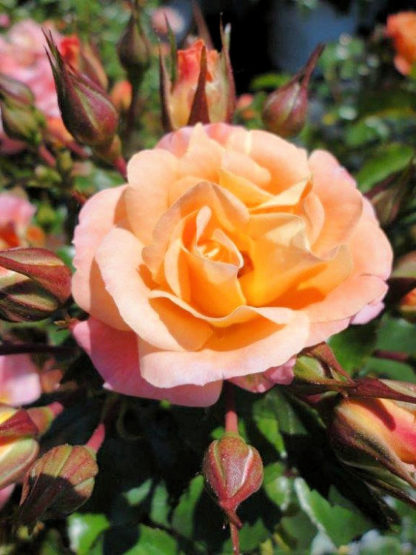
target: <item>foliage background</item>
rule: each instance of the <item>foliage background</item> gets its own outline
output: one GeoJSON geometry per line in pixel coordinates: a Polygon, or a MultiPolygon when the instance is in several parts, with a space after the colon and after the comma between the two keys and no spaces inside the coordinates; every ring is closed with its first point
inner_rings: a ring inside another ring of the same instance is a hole
{"type": "MultiPolygon", "coordinates": [[[[104,403],[113,404],[114,423],[98,456],[100,471],[92,498],[77,512],[64,520],[50,521],[36,529],[31,537],[23,528],[12,534],[6,520],[3,526],[0,553],[38,553],[44,555],[59,553],[128,555],[171,554],[226,554],[232,551],[223,516],[205,490],[200,470],[203,453],[210,441],[223,433],[223,401],[206,410],[177,407],[168,404],[112,395],[102,391],[101,381],[86,355],[61,356],[58,361],[66,370],[64,382],[76,381],[80,387],[79,399],[56,422],[45,440],[45,447],[63,442],[84,443],[95,426],[104,403]]],[[[266,555],[292,553],[320,555],[329,554],[395,555],[416,552],[416,513],[402,503],[387,497],[381,499],[337,461],[329,445],[324,425],[317,414],[283,388],[278,387],[259,397],[238,389],[237,398],[241,434],[260,451],[266,468],[263,489],[242,505],[239,514],[244,523],[240,536],[242,552],[266,555]]],[[[323,148],[331,150],[356,178],[361,191],[367,192],[387,179],[395,180],[414,161],[416,129],[416,78],[401,78],[392,65],[392,53],[381,32],[377,31],[366,39],[344,36],[327,47],[312,87],[309,122],[296,141],[308,149],[323,148]]],[[[403,319],[391,302],[382,317],[365,326],[353,327],[332,338],[330,343],[343,367],[353,375],[385,377],[415,382],[415,326],[403,319]],[[381,357],[383,351],[399,355],[395,361],[381,357]]],[[[129,15],[122,2],[73,0],[34,0],[30,1],[0,0],[0,9],[16,21],[27,17],[60,21],[65,33],[73,31],[96,41],[112,82],[124,77],[113,48],[129,15]]],[[[28,152],[18,161],[12,157],[0,160],[0,187],[7,189],[22,185],[38,208],[36,222],[49,234],[63,238],[59,253],[70,264],[72,253],[70,242],[78,206],[64,191],[59,177],[40,165],[28,152]]],[[[414,180],[409,182],[397,217],[385,225],[397,257],[415,248],[416,222],[414,180]]],[[[155,59],[140,92],[147,106],[137,143],[140,148],[152,146],[162,134],[159,119],[157,63],[155,59]]],[[[254,77],[250,88],[255,97],[248,113],[238,112],[237,120],[250,127],[261,127],[260,109],[266,93],[289,78],[276,72],[254,77]]],[[[73,345],[67,331],[58,331],[51,320],[37,325],[2,325],[3,333],[12,331],[20,337],[62,345],[73,345]]],[[[112,170],[88,162],[86,175],[78,175],[73,184],[78,191],[88,194],[122,182],[112,170]]],[[[20,496],[17,490],[6,509],[10,515],[20,496]]],[[[156,3],[151,0],[146,3],[146,14],[156,3]]],[[[79,310],[73,305],[70,315],[79,316],[79,310]]]]}

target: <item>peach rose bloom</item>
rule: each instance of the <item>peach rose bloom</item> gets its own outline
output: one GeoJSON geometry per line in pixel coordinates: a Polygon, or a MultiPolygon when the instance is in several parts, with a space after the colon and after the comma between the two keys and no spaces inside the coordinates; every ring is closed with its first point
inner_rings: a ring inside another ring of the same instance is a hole
{"type": "Polygon", "coordinates": [[[128,164],[128,184],[96,193],[83,207],[74,240],[76,252],[72,295],[90,317],[72,328],[78,343],[86,350],[109,388],[125,394],[168,400],[182,405],[207,406],[217,401],[223,380],[229,380],[254,391],[263,391],[276,383],[289,383],[292,378],[292,358],[305,347],[319,343],[347,327],[353,321],[363,322],[380,312],[392,261],[392,250],[375,217],[372,207],[357,189],[354,180],[327,151],[314,151],[309,157],[305,151],[272,134],[224,124],[199,125],[166,135],[154,149],[136,153],[128,164]]]}
{"type": "Polygon", "coordinates": [[[387,18],[387,25],[386,30],[387,36],[392,39],[396,53],[394,60],[395,65],[398,71],[405,75],[410,74],[412,67],[416,62],[416,12],[402,12],[392,15],[387,18]]]}

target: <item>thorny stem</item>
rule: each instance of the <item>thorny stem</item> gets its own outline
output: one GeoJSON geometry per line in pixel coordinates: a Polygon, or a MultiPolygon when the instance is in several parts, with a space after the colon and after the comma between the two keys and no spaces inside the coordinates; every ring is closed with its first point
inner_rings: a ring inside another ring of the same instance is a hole
{"type": "MultiPolygon", "coordinates": [[[[225,406],[225,428],[226,432],[238,433],[238,416],[235,407],[235,401],[234,386],[229,382],[225,381],[224,384],[225,406]]],[[[235,523],[230,520],[229,522],[231,538],[233,547],[233,555],[240,555],[238,528],[235,523]]]]}

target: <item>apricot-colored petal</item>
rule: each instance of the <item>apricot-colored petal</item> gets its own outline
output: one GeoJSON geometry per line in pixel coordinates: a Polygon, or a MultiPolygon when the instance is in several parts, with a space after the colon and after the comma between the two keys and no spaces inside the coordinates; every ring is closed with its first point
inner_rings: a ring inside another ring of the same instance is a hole
{"type": "Polygon", "coordinates": [[[242,201],[249,208],[265,203],[273,197],[270,194],[261,189],[250,181],[243,177],[236,175],[229,171],[222,168],[219,171],[219,182],[220,186],[226,189],[242,201]]]}
{"type": "Polygon", "coordinates": [[[182,318],[178,315],[169,314],[169,318],[162,319],[161,315],[155,310],[149,302],[150,291],[140,274],[139,269],[142,264],[142,243],[129,231],[122,228],[113,228],[102,242],[97,252],[96,257],[100,269],[107,289],[114,300],[123,319],[131,329],[145,340],[164,349],[182,350],[184,348],[192,348],[196,349],[202,346],[211,334],[211,329],[205,322],[182,318]]]}
{"type": "Polygon", "coordinates": [[[270,172],[265,168],[256,163],[255,161],[245,154],[234,150],[225,150],[222,157],[221,166],[223,170],[233,175],[240,177],[256,186],[260,189],[268,187],[271,177],[270,172]]]}
{"type": "Polygon", "coordinates": [[[361,325],[366,324],[375,318],[381,313],[385,306],[383,302],[376,300],[371,303],[359,311],[351,320],[351,324],[359,324],[361,325]]]}
{"type": "Polygon", "coordinates": [[[308,339],[306,343],[305,347],[309,347],[317,344],[327,340],[333,335],[342,331],[348,327],[351,321],[350,318],[343,318],[345,319],[331,321],[327,322],[312,322],[310,326],[310,331],[308,339]]]}
{"type": "Polygon", "coordinates": [[[73,328],[73,333],[80,346],[87,352],[96,368],[106,382],[105,386],[109,389],[125,394],[153,399],[167,400],[175,404],[187,406],[208,406],[216,402],[221,391],[221,382],[212,382],[202,387],[191,385],[182,386],[171,388],[156,388],[141,377],[139,365],[139,358],[136,335],[132,332],[128,332],[116,330],[93,318],[86,321],[77,323],[73,328]]]}
{"type": "Polygon", "coordinates": [[[288,385],[292,382],[294,375],[293,368],[296,361],[296,357],[293,357],[284,364],[270,369],[262,373],[254,374],[230,379],[229,381],[238,386],[254,393],[264,393],[273,387],[277,384],[284,385],[288,385]]]}
{"type": "Polygon", "coordinates": [[[313,246],[313,251],[319,255],[323,255],[338,245],[346,242],[352,234],[361,216],[363,208],[363,197],[356,187],[353,179],[330,153],[318,150],[313,152],[309,159],[309,163],[313,176],[313,190],[319,198],[325,213],[325,220],[318,238],[313,246]]]}
{"type": "Polygon", "coordinates": [[[125,217],[124,201],[123,196],[126,186],[121,186],[116,188],[106,189],[96,194],[85,204],[79,215],[79,223],[75,230],[73,243],[75,247],[74,265],[76,269],[72,282],[72,293],[75,300],[80,307],[95,317],[118,329],[127,329],[127,325],[123,321],[113,300],[106,290],[98,267],[94,258],[97,250],[103,238],[116,223],[125,217]]]}
{"type": "Polygon", "coordinates": [[[292,320],[280,326],[264,318],[257,319],[253,322],[231,327],[212,337],[206,347],[196,352],[177,352],[161,351],[139,340],[140,362],[143,377],[157,387],[171,387],[187,383],[201,385],[214,381],[263,372],[285,363],[303,348],[308,336],[308,319],[303,313],[291,312],[292,320]]]}
{"type": "Polygon", "coordinates": [[[301,200],[310,187],[309,181],[305,180],[292,185],[280,193],[273,195],[263,203],[251,211],[254,213],[262,212],[269,211],[267,212],[276,211],[282,211],[286,208],[294,208],[301,200]]]}
{"type": "Polygon", "coordinates": [[[249,132],[250,138],[250,146],[247,154],[253,158],[259,165],[270,171],[271,179],[268,189],[271,193],[276,194],[286,189],[296,183],[302,182],[309,179],[310,175],[310,170],[308,166],[306,152],[302,149],[276,136],[264,131],[253,130],[249,132]]]}
{"type": "Polygon", "coordinates": [[[171,153],[163,150],[146,150],[140,152],[132,157],[127,168],[129,185],[126,194],[126,204],[127,214],[130,226],[136,236],[145,244],[151,242],[153,229],[160,217],[169,206],[169,191],[171,184],[178,179],[178,161],[171,153]]]}
{"type": "Polygon", "coordinates": [[[368,304],[383,297],[387,290],[387,286],[383,280],[376,276],[366,275],[360,276],[352,276],[327,295],[325,299],[320,302],[314,303],[304,308],[312,322],[328,322],[352,317],[368,304]]]}
{"type": "Polygon", "coordinates": [[[192,131],[187,149],[183,156],[179,160],[179,171],[182,176],[186,176],[190,175],[199,177],[203,180],[210,181],[216,183],[218,180],[218,172],[221,166],[221,161],[223,152],[223,148],[215,141],[209,138],[204,128],[201,124],[197,124],[192,131]]]}
{"type": "Polygon", "coordinates": [[[325,220],[325,212],[319,197],[312,191],[303,199],[301,207],[303,212],[304,220],[306,224],[307,234],[310,246],[314,244],[321,233],[325,220]]]}

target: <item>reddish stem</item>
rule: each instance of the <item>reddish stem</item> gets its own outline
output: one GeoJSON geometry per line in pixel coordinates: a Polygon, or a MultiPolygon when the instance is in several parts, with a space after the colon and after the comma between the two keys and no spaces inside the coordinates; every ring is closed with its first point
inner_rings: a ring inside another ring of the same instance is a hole
{"type": "MultiPolygon", "coordinates": [[[[230,382],[224,381],[225,410],[225,428],[226,432],[238,433],[238,418],[235,406],[235,393],[234,386],[230,382]]],[[[240,555],[239,544],[238,526],[229,518],[230,531],[233,548],[233,555],[240,555]]]]}
{"type": "Polygon", "coordinates": [[[229,382],[225,381],[224,384],[225,406],[225,428],[226,432],[238,433],[238,417],[235,409],[235,405],[234,386],[229,382]]]}
{"type": "Polygon", "coordinates": [[[230,529],[231,537],[233,548],[233,555],[240,555],[239,542],[239,536],[238,529],[236,525],[230,521],[230,529]]]}
{"type": "Polygon", "coordinates": [[[105,427],[104,423],[101,422],[94,431],[90,438],[86,444],[86,446],[92,449],[96,452],[99,450],[105,438],[105,427]]]}
{"type": "Polygon", "coordinates": [[[38,148],[38,154],[41,159],[48,165],[51,167],[55,167],[56,165],[56,160],[52,153],[47,149],[45,145],[40,145],[38,148]]]}

